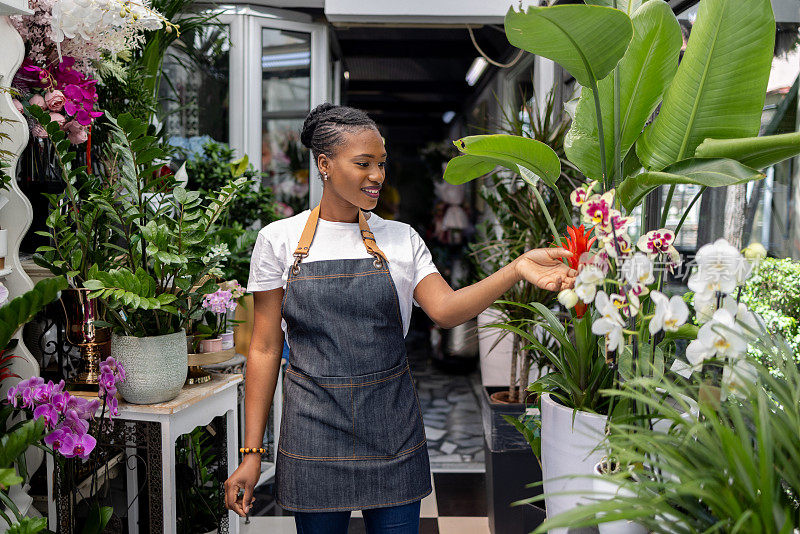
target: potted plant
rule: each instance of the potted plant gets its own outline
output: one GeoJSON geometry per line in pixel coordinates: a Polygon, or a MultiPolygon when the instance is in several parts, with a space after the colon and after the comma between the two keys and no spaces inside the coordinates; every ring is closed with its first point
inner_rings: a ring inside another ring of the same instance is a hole
{"type": "MultiPolygon", "coordinates": [[[[112,142],[107,148],[108,167],[101,177],[113,197],[93,196],[92,201],[113,221],[111,238],[96,245],[113,258],[104,270],[97,263],[89,267],[83,286],[91,291],[90,297],[100,299],[106,306],[109,321],[105,324],[112,327],[111,350],[128,370],[128,380],[120,386],[120,392],[127,401],[142,404],[163,402],[175,397],[180,391],[186,378],[188,359],[185,330],[189,321],[200,317],[202,296],[216,289],[216,282],[206,276],[217,264],[221,257],[205,258],[210,249],[204,238],[231,201],[245,185],[246,180],[233,176],[226,185],[212,195],[201,197],[200,193],[177,186],[174,175],[160,176],[161,160],[165,159],[166,151],[148,131],[148,123],[124,113],[116,120],[108,116],[112,142]],[[149,201],[154,195],[158,202],[149,201]]],[[[63,146],[55,144],[66,176],[75,176],[81,171],[72,168],[63,146]]],[[[60,137],[52,122],[46,126],[52,137],[60,137]]]]}
{"type": "MultiPolygon", "coordinates": [[[[697,184],[704,188],[739,184],[764,177],[756,170],[800,153],[797,133],[753,138],[758,132],[771,58],[775,26],[769,1],[761,0],[744,5],[731,0],[702,0],[682,62],[677,65],[682,42],[678,23],[668,4],[660,0],[643,3],[629,2],[617,9],[604,5],[569,5],[529,8],[522,13],[510,8],[504,23],[510,43],[560,63],[583,88],[565,145],[567,158],[593,181],[573,193],[572,203],[581,207],[582,219],[594,227],[599,244],[595,268],[584,268],[580,277],[584,303],[595,302],[588,315],[592,333],[606,339],[601,349],[616,377],[628,371],[635,375],[657,373],[660,357],[647,326],[655,308],[673,306],[636,294],[636,278],[620,283],[622,264],[646,265],[656,259],[671,264],[678,259],[670,243],[684,222],[688,209],[675,229],[663,229],[676,184],[697,184]],[[631,214],[649,192],[663,185],[669,186],[661,218],[662,227],[635,237],[628,234],[631,214]],[[635,242],[644,258],[633,260],[635,242]],[[660,105],[659,115],[648,125],[650,114],[660,105]],[[622,308],[630,315],[622,319],[622,308]]],[[[518,172],[533,186],[543,182],[560,198],[555,182],[560,174],[559,156],[544,143],[513,136],[470,136],[454,142],[463,154],[450,161],[444,178],[459,184],[486,173],[498,164],[518,172]]],[[[561,335],[558,321],[553,325],[546,308],[532,304],[532,311],[543,317],[550,335],[561,335]]],[[[543,378],[537,388],[565,391],[558,374],[543,378]]],[[[605,415],[641,408],[625,403],[612,407],[609,400],[605,415]]],[[[574,315],[570,321],[576,335],[587,330],[574,315]]],[[[577,350],[570,338],[561,339],[560,350],[577,350]]],[[[567,292],[561,299],[574,304],[578,296],[567,292]]],[[[692,338],[691,328],[674,335],[692,338]]],[[[561,242],[557,228],[550,224],[556,242],[561,242]]],[[[547,426],[543,401],[543,427],[547,426]]],[[[569,211],[562,199],[561,209],[569,211]]]]}
{"type": "Polygon", "coordinates": [[[714,402],[698,402],[694,408],[682,402],[684,398],[700,399],[704,383],[702,375],[656,381],[646,377],[638,377],[608,392],[622,402],[639,403],[647,407],[647,419],[655,424],[642,426],[627,418],[612,422],[604,445],[620,465],[621,475],[594,477],[612,483],[614,487],[593,496],[593,502],[548,520],[536,532],[551,532],[555,529],[628,522],[639,523],[647,532],[670,534],[677,532],[790,532],[800,524],[796,499],[800,491],[800,480],[795,459],[800,452],[799,428],[800,406],[795,396],[800,387],[800,371],[796,364],[797,355],[781,336],[772,336],[762,325],[755,329],[735,327],[724,332],[743,336],[750,347],[757,350],[759,357],[742,353],[730,369],[723,397],[714,402]]]}
{"type": "MultiPolygon", "coordinates": [[[[219,288],[215,292],[205,295],[203,299],[202,306],[206,311],[204,315],[205,323],[198,325],[197,330],[208,337],[200,341],[200,350],[205,353],[223,351],[223,340],[222,335],[227,332],[227,328],[228,312],[236,309],[236,300],[231,290],[227,289],[219,288]]],[[[231,341],[233,332],[231,331],[231,341]]]]}
{"type": "MultiPolygon", "coordinates": [[[[499,300],[478,317],[481,374],[483,383],[481,404],[486,443],[487,493],[489,523],[493,532],[510,532],[524,526],[523,509],[511,507],[510,503],[531,495],[528,483],[541,477],[541,468],[531,447],[517,430],[515,424],[538,436],[538,413],[527,390],[529,383],[538,377],[546,361],[540,354],[526,343],[524,337],[532,335],[547,344],[544,330],[534,325],[520,324],[528,312],[514,303],[537,301],[552,304],[555,300],[552,294],[528,284],[517,284],[507,292],[507,300],[499,300]]],[[[547,245],[551,238],[546,217],[537,205],[536,198],[528,184],[513,173],[491,173],[478,191],[493,216],[479,224],[481,241],[470,244],[470,254],[479,277],[486,276],[526,250],[547,245]]],[[[523,111],[526,121],[504,115],[503,129],[513,134],[550,142],[563,159],[563,140],[569,126],[569,118],[563,114],[553,121],[555,98],[552,90],[541,107],[523,96],[523,111]]],[[[545,203],[560,225],[570,223],[558,208],[558,199],[543,187],[540,191],[547,199],[545,203]]],[[[574,179],[574,170],[564,157],[562,177],[558,185],[564,194],[568,194],[574,179]]],[[[529,510],[535,515],[542,515],[536,510],[529,510]]]]}

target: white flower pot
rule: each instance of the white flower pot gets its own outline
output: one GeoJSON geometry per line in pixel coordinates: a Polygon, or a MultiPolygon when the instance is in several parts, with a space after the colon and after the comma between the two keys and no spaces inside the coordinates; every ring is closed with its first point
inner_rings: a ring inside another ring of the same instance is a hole
{"type": "Polygon", "coordinates": [[[112,335],[111,346],[111,353],[123,366],[126,372],[126,380],[117,384],[118,391],[127,402],[135,404],[154,404],[171,400],[179,394],[184,385],[188,371],[188,355],[185,329],[172,334],[144,337],[112,335]]]}
{"type": "MultiPolygon", "coordinates": [[[[548,394],[543,394],[542,399],[542,424],[541,435],[543,486],[547,516],[552,517],[575,507],[581,502],[589,502],[593,489],[591,476],[595,466],[603,456],[603,450],[594,450],[603,439],[606,416],[580,411],[575,413],[573,426],[573,410],[557,402],[548,394]],[[559,478],[571,475],[586,475],[586,478],[559,478]],[[553,494],[570,492],[564,495],[553,494]]],[[[566,534],[568,529],[550,529],[550,534],[566,534]]]]}
{"type": "Polygon", "coordinates": [[[221,346],[221,350],[226,350],[234,348],[234,330],[228,330],[221,334],[222,343],[221,346]]]}
{"type": "Polygon", "coordinates": [[[497,311],[488,308],[477,316],[477,323],[479,327],[477,331],[480,359],[481,381],[484,386],[508,386],[509,382],[513,344],[513,337],[511,333],[498,329],[480,327],[487,324],[491,324],[502,320],[497,311]],[[507,334],[497,343],[503,333],[507,334]],[[496,347],[491,346],[497,341],[496,347]]]}
{"type": "MultiPolygon", "coordinates": [[[[613,481],[608,479],[594,479],[592,480],[595,499],[611,499],[618,495],[628,497],[634,496],[632,492],[628,489],[620,486],[613,481]]],[[[621,520],[597,524],[600,534],[647,534],[647,530],[642,526],[636,523],[625,520],[621,520]]],[[[604,474],[601,470],[602,461],[594,465],[594,475],[600,476],[604,474]]]]}

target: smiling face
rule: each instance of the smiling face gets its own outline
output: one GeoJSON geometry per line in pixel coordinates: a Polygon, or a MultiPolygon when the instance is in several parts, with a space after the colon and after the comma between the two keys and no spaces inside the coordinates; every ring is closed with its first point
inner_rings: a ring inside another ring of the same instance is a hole
{"type": "Polygon", "coordinates": [[[324,181],[323,197],[328,196],[328,200],[342,208],[357,207],[367,211],[376,208],[380,191],[385,178],[386,151],[382,138],[375,128],[367,128],[343,133],[345,139],[344,143],[337,145],[332,158],[320,153],[318,160],[319,173],[327,173],[328,179],[324,181]]]}

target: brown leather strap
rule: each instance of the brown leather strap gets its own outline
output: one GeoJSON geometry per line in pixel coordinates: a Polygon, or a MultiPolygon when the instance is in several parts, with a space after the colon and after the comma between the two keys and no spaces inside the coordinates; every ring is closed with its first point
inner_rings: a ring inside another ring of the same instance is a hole
{"type": "MultiPolygon", "coordinates": [[[[308,255],[309,249],[314,236],[319,217],[320,205],[317,205],[311,212],[302,233],[296,249],[294,253],[295,257],[301,259],[308,255]]],[[[363,210],[359,209],[359,226],[362,239],[368,252],[372,255],[380,258],[385,264],[387,261],[386,256],[379,248],[365,218],[363,210]]]]}

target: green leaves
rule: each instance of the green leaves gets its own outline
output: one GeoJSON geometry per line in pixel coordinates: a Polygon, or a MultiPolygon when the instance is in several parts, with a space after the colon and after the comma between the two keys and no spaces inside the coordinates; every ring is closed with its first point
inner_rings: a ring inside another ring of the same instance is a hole
{"type": "Polygon", "coordinates": [[[66,279],[62,276],[53,278],[48,278],[40,281],[30,290],[0,307],[0,349],[5,348],[19,327],[30,321],[44,306],[60,297],[60,292],[68,287],[66,279]]]}
{"type": "Polygon", "coordinates": [[[763,169],[800,154],[800,132],[793,132],[784,134],[756,137],[732,139],[705,139],[698,147],[695,153],[696,157],[709,158],[728,158],[738,160],[743,164],[756,169],[763,169]]]}
{"type": "Polygon", "coordinates": [[[481,157],[469,155],[460,155],[450,160],[447,164],[443,177],[444,180],[451,184],[458,185],[465,183],[482,176],[490,172],[495,168],[496,164],[481,157]]]}
{"type": "Polygon", "coordinates": [[[753,136],[758,133],[772,57],[775,27],[770,0],[702,0],[686,51],[673,80],[666,91],[659,114],[637,143],[636,148],[640,160],[647,169],[660,170],[675,162],[690,157],[705,138],[733,138],[753,136]]]}
{"type": "Polygon", "coordinates": [[[467,173],[463,176],[473,175],[471,179],[487,173],[482,170],[489,168],[489,164],[503,166],[515,172],[519,172],[518,166],[525,167],[545,181],[550,187],[555,187],[555,183],[561,172],[561,162],[554,150],[547,145],[532,139],[503,134],[479,135],[465,137],[453,142],[457,148],[466,155],[475,157],[471,159],[459,161],[450,172],[450,176],[445,172],[445,179],[451,183],[465,183],[470,179],[462,179],[454,174],[460,168],[466,169],[467,173]],[[479,161],[485,162],[486,166],[480,166],[479,161]]]}
{"type": "MultiPolygon", "coordinates": [[[[637,10],[633,17],[633,37],[625,54],[619,63],[620,91],[620,156],[624,158],[639,136],[648,118],[657,106],[666,87],[672,79],[677,68],[682,38],[679,24],[668,4],[660,0],[651,0],[637,10]]],[[[601,179],[600,147],[594,96],[591,87],[583,87],[572,125],[564,141],[566,155],[585,175],[593,179],[601,179]]],[[[599,99],[601,104],[606,161],[611,161],[614,153],[614,71],[598,83],[599,99]]]]}
{"type": "Polygon", "coordinates": [[[629,17],[619,10],[598,6],[576,5],[560,5],[549,7],[528,7],[527,12],[518,12],[510,7],[505,18],[506,36],[511,44],[526,51],[554,60],[567,70],[582,86],[590,86],[608,75],[624,54],[632,35],[632,26],[629,17]]]}
{"type": "Polygon", "coordinates": [[[643,200],[644,196],[659,185],[694,184],[709,187],[718,187],[739,184],[763,178],[763,174],[734,160],[721,158],[713,159],[693,158],[678,162],[659,172],[646,172],[626,178],[617,189],[618,198],[625,209],[630,211],[643,200]]]}
{"type": "Polygon", "coordinates": [[[44,422],[44,418],[26,421],[14,430],[5,434],[0,437],[0,468],[5,468],[10,467],[17,457],[18,457],[31,445],[37,443],[43,439],[45,430],[44,422]]]}
{"type": "Polygon", "coordinates": [[[156,294],[158,290],[156,280],[140,267],[134,273],[124,267],[105,272],[95,270],[90,274],[95,277],[85,282],[84,286],[91,291],[90,298],[100,298],[109,300],[112,305],[118,306],[123,305],[127,308],[134,310],[163,310],[172,312],[171,308],[167,306],[176,300],[176,296],[169,293],[156,294]]]}

